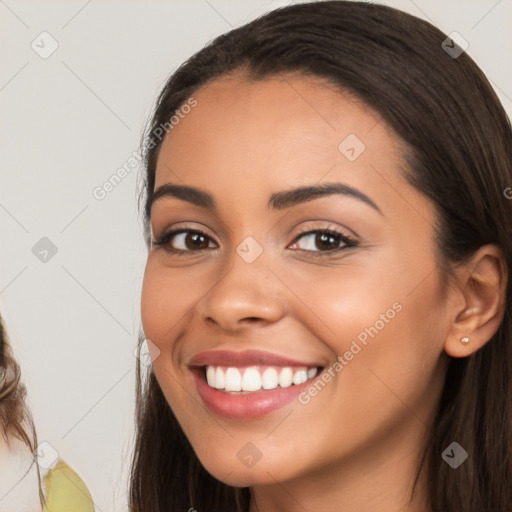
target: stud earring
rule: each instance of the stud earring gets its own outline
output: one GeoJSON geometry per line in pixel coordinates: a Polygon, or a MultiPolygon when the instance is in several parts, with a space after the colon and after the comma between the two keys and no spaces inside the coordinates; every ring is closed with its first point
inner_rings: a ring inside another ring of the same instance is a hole
{"type": "Polygon", "coordinates": [[[466,344],[469,343],[469,338],[465,337],[464,337],[460,339],[461,342],[466,344]]]}

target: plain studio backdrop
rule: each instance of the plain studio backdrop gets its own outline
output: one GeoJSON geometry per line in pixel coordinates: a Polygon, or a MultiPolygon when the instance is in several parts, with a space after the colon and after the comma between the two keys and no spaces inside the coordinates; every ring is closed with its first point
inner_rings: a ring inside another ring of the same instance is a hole
{"type": "MultiPolygon", "coordinates": [[[[140,324],[140,294],[146,254],[137,207],[138,166],[135,161],[142,129],[162,83],[175,68],[214,37],[243,24],[268,11],[293,2],[275,1],[196,0],[192,1],[86,0],[60,2],[0,0],[1,38],[0,96],[2,113],[1,162],[2,175],[0,205],[1,237],[0,309],[28,390],[28,402],[35,420],[40,443],[48,443],[87,483],[99,512],[126,511],[127,475],[134,434],[135,347],[140,324]],[[126,172],[116,187],[102,186],[124,165],[126,172]]],[[[468,43],[467,52],[487,74],[510,117],[512,110],[512,0],[435,1],[429,0],[380,1],[430,21],[446,33],[458,32],[468,43]]]]}

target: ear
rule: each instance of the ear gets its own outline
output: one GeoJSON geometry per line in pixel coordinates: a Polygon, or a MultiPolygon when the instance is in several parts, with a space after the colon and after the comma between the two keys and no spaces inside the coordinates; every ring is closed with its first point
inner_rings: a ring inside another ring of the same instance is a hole
{"type": "Polygon", "coordinates": [[[456,286],[454,292],[458,295],[453,312],[453,320],[446,337],[444,349],[452,357],[464,357],[474,353],[489,341],[497,331],[502,321],[506,306],[506,293],[508,272],[505,258],[500,248],[493,244],[488,244],[479,248],[469,260],[456,270],[456,286]],[[462,338],[470,339],[467,343],[460,342],[462,338]]]}

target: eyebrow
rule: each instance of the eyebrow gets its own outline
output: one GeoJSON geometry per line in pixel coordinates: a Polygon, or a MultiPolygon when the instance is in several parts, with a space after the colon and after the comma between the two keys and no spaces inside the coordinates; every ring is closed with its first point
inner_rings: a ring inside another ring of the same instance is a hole
{"type": "MultiPolygon", "coordinates": [[[[281,210],[295,206],[318,198],[336,194],[355,198],[368,205],[384,216],[382,212],[375,202],[361,191],[345,184],[339,183],[327,183],[322,185],[312,186],[305,186],[285,191],[273,193],[269,199],[267,207],[272,210],[281,210]]],[[[170,197],[179,199],[193,204],[197,206],[215,211],[217,208],[215,200],[212,195],[205,191],[195,187],[167,183],[157,188],[152,194],[149,201],[148,206],[149,211],[155,202],[164,197],[170,197]]]]}

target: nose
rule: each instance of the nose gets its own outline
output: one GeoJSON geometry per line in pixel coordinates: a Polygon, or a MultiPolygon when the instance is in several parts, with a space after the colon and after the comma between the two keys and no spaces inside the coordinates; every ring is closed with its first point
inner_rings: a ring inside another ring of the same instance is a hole
{"type": "Polygon", "coordinates": [[[266,266],[264,258],[260,256],[255,262],[248,263],[234,251],[228,263],[210,290],[198,306],[201,315],[205,322],[231,332],[242,330],[250,327],[271,325],[277,322],[283,317],[284,311],[283,304],[284,298],[283,285],[266,266]]]}

